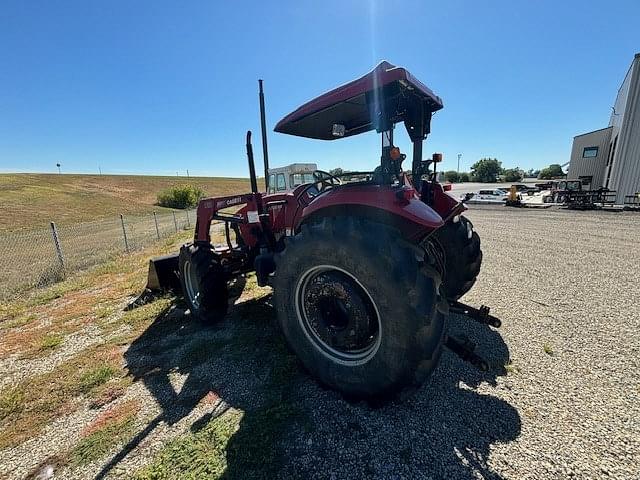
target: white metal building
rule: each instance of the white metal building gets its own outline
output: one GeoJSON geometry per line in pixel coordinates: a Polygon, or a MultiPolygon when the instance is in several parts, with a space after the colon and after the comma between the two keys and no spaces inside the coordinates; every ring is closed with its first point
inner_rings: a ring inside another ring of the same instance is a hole
{"type": "Polygon", "coordinates": [[[627,196],[637,194],[640,190],[640,53],[636,54],[618,91],[612,111],[608,127],[579,135],[574,138],[567,179],[582,180],[585,189],[597,189],[603,187],[617,192],[616,203],[622,204],[627,196]]]}

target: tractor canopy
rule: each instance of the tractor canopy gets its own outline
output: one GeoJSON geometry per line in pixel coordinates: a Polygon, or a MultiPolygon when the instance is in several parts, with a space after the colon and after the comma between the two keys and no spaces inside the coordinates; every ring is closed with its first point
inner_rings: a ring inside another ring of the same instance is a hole
{"type": "Polygon", "coordinates": [[[359,134],[375,129],[380,132],[391,129],[395,123],[403,121],[412,140],[422,139],[429,133],[431,114],[443,107],[442,99],[405,69],[383,61],[367,74],[355,80],[330,91],[306,103],[282,119],[275,127],[276,132],[317,139],[330,140],[359,134]]]}

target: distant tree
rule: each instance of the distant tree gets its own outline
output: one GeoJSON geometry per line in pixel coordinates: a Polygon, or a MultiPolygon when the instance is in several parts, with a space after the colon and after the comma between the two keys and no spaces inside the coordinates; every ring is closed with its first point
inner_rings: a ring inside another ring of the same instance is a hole
{"type": "Polygon", "coordinates": [[[564,177],[564,173],[560,164],[552,164],[547,167],[541,170],[538,176],[539,179],[544,179],[548,180],[561,177],[564,177]]]}
{"type": "Polygon", "coordinates": [[[328,171],[331,175],[338,176],[344,173],[343,169],[338,167],[339,168],[335,168],[328,171]]]}
{"type": "Polygon", "coordinates": [[[459,181],[462,182],[468,182],[470,181],[470,177],[469,173],[465,172],[461,172],[459,175],[459,181]]]}
{"type": "Polygon", "coordinates": [[[505,182],[517,182],[521,180],[522,180],[522,176],[521,171],[517,168],[513,168],[515,169],[505,169],[503,172],[503,178],[505,182]]]}
{"type": "Polygon", "coordinates": [[[460,181],[459,179],[459,175],[457,171],[449,170],[451,171],[447,171],[444,173],[445,179],[445,180],[452,183],[456,183],[460,181]]]}
{"type": "Polygon", "coordinates": [[[527,170],[525,174],[525,177],[530,178],[537,178],[540,172],[540,170],[537,170],[532,168],[532,169],[527,170]]]}
{"type": "Polygon", "coordinates": [[[471,166],[472,173],[477,182],[492,183],[497,181],[497,178],[501,171],[501,163],[495,158],[482,158],[471,166]]]}

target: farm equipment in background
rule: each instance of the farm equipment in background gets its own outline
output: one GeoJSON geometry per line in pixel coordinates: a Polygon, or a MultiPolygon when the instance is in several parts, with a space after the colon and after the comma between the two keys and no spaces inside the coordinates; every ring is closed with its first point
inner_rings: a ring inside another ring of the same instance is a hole
{"type": "Polygon", "coordinates": [[[589,210],[600,209],[604,207],[614,206],[617,194],[615,191],[610,191],[607,189],[602,188],[597,190],[586,190],[568,192],[564,203],[568,209],[577,210],[589,210]]]}
{"type": "Polygon", "coordinates": [[[629,195],[625,196],[624,207],[625,210],[638,211],[640,211],[640,192],[637,192],[637,193],[633,195],[629,195]]]}
{"type": "Polygon", "coordinates": [[[521,195],[518,190],[516,185],[512,185],[508,191],[507,198],[505,202],[505,206],[516,207],[522,207],[523,205],[521,195]]]}
{"type": "MultiPolygon", "coordinates": [[[[462,215],[466,207],[448,194],[437,180],[436,164],[442,160],[441,153],[423,161],[422,145],[430,130],[432,114],[444,107],[440,98],[403,68],[382,62],[371,72],[306,103],[280,121],[274,131],[313,139],[334,140],[374,130],[381,134],[381,157],[376,170],[335,175],[315,169],[311,181],[295,186],[293,190],[266,194],[259,191],[254,165],[251,132],[247,132],[246,145],[252,192],[224,197],[208,198],[199,202],[193,243],[184,245],[178,254],[150,264],[157,278],[172,269],[177,272],[185,300],[193,316],[208,324],[220,321],[228,311],[228,283],[236,276],[255,271],[259,286],[272,285],[278,319],[288,343],[308,370],[322,383],[353,397],[367,397],[394,394],[408,386],[422,383],[436,367],[443,345],[483,370],[489,369],[487,363],[473,352],[472,343],[447,335],[446,323],[450,308],[484,324],[499,326],[486,307],[475,309],[457,301],[474,285],[482,260],[479,238],[470,221],[462,215]],[[403,122],[412,145],[411,179],[403,171],[402,164],[406,157],[394,143],[394,126],[403,122]],[[215,221],[225,223],[226,247],[213,247],[210,227],[215,221]]],[[[264,98],[260,81],[260,96],[266,191],[272,193],[266,141],[264,98]]],[[[171,280],[161,277],[153,286],[170,286],[171,280]]]]}
{"type": "Polygon", "coordinates": [[[561,203],[569,209],[578,210],[590,210],[597,209],[613,205],[616,199],[616,192],[605,188],[601,188],[594,190],[583,190],[583,184],[582,180],[564,180],[558,182],[553,191],[553,197],[554,203],[561,203]]]}

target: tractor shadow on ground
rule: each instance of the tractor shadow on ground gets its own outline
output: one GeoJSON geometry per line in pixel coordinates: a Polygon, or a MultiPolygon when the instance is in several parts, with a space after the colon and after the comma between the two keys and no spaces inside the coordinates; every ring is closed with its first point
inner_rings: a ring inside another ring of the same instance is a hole
{"type": "Polygon", "coordinates": [[[491,446],[517,439],[522,422],[516,409],[498,397],[475,390],[480,385],[495,385],[509,359],[509,351],[498,332],[459,316],[450,317],[450,332],[465,332],[492,367],[488,373],[481,373],[445,350],[440,364],[429,381],[410,398],[375,407],[363,402],[347,402],[338,393],[322,388],[303,371],[295,357],[287,348],[276,324],[275,312],[268,296],[233,305],[228,319],[216,327],[205,327],[191,320],[179,302],[166,311],[131,345],[125,355],[130,373],[143,383],[163,411],[105,465],[97,478],[102,478],[162,423],[173,424],[199,410],[206,412],[189,420],[191,431],[196,435],[230,407],[244,412],[238,428],[227,442],[225,478],[394,478],[501,479],[487,463],[491,446]],[[202,408],[210,398],[222,400],[207,410],[202,408]]]}

